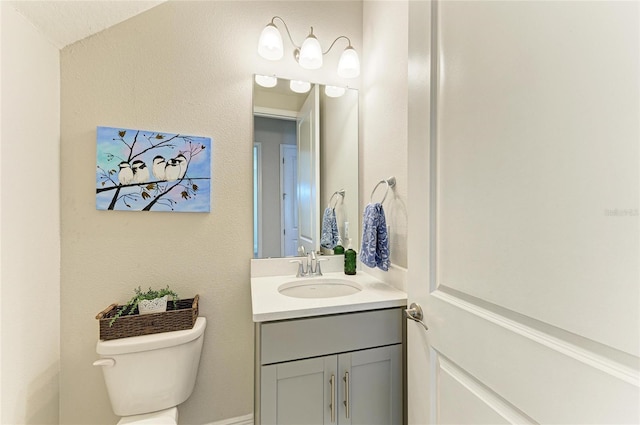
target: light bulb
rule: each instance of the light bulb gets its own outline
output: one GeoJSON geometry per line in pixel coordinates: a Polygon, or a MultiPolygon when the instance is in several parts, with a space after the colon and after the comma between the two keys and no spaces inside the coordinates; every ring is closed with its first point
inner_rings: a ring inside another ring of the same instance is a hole
{"type": "Polygon", "coordinates": [[[344,95],[346,90],[344,87],[340,87],[327,85],[326,87],[325,85],[325,93],[328,97],[332,97],[335,98],[340,97],[344,95]]]}
{"type": "Polygon", "coordinates": [[[360,64],[359,60],[358,55],[354,48],[349,45],[343,52],[340,58],[337,72],[340,77],[345,78],[353,78],[357,77],[360,73],[360,64]]]}
{"type": "Polygon", "coordinates": [[[257,84],[261,86],[266,88],[270,88],[276,86],[277,84],[277,79],[275,76],[271,76],[261,75],[256,74],[255,76],[255,80],[257,84]]]}
{"type": "Polygon", "coordinates": [[[309,91],[311,87],[310,83],[306,81],[295,80],[291,80],[290,83],[290,89],[295,92],[298,93],[305,93],[309,91]]]}
{"type": "Polygon", "coordinates": [[[323,63],[322,53],[322,49],[317,39],[311,30],[311,32],[308,37],[304,41],[300,49],[298,60],[300,66],[306,69],[317,69],[321,67],[323,63]]]}
{"type": "Polygon", "coordinates": [[[270,60],[280,60],[283,56],[283,43],[281,35],[278,29],[273,23],[269,23],[263,30],[260,36],[258,46],[258,52],[261,57],[270,60]]]}

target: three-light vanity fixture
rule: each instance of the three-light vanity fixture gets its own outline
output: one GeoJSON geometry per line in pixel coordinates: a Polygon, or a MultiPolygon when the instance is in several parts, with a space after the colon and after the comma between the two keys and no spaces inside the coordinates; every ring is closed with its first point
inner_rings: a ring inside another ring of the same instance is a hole
{"type": "MultiPolygon", "coordinates": [[[[339,36],[334,40],[326,51],[323,50],[311,27],[310,32],[301,45],[295,44],[286,23],[280,16],[274,16],[271,21],[263,30],[260,36],[258,46],[258,52],[261,57],[273,61],[282,59],[284,53],[283,38],[275,24],[276,18],[283,23],[290,41],[294,48],[293,54],[295,59],[301,67],[311,70],[322,68],[323,56],[327,54],[340,39],[345,39],[348,45],[342,53],[339,60],[337,74],[343,78],[354,78],[360,75],[360,64],[358,54],[352,46],[349,38],[343,35],[339,36]]],[[[312,86],[307,82],[291,80],[290,90],[300,93],[306,93],[312,86]]],[[[265,87],[274,87],[277,83],[277,77],[256,75],[256,82],[265,87]]],[[[328,96],[338,97],[345,93],[345,87],[327,86],[324,91],[328,96]]]]}

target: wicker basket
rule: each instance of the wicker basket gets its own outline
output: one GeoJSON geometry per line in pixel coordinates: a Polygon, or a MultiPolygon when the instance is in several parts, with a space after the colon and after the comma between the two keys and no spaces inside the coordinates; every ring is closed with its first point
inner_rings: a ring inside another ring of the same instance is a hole
{"type": "Polygon", "coordinates": [[[138,314],[137,307],[132,315],[125,315],[121,316],[110,326],[111,319],[114,317],[120,306],[116,304],[112,304],[95,317],[99,320],[100,340],[108,340],[173,331],[189,329],[193,327],[198,316],[198,308],[199,294],[193,298],[178,300],[175,303],[175,310],[173,301],[168,302],[166,312],[155,313],[143,315],[138,314]]]}

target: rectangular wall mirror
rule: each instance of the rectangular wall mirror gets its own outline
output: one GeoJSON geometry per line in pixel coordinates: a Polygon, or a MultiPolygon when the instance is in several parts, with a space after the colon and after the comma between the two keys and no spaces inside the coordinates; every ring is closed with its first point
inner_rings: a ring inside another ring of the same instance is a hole
{"type": "Polygon", "coordinates": [[[253,83],[254,145],[253,154],[254,258],[284,257],[297,255],[301,246],[308,252],[313,251],[332,254],[333,250],[321,247],[322,221],[326,207],[334,207],[339,235],[346,249],[349,238],[354,249],[358,250],[360,221],[358,206],[358,91],[348,88],[340,95],[323,85],[313,84],[306,93],[292,92],[289,80],[279,79],[274,87],[267,88],[253,83]]]}

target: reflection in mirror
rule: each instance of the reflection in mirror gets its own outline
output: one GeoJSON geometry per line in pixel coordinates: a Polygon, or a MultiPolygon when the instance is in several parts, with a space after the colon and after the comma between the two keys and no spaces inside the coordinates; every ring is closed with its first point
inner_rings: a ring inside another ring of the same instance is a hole
{"type": "Polygon", "coordinates": [[[333,250],[321,247],[322,221],[324,210],[330,205],[334,207],[339,237],[345,248],[350,237],[354,249],[358,249],[359,233],[358,184],[358,92],[348,88],[340,97],[333,97],[342,90],[313,84],[307,93],[296,93],[292,91],[288,80],[278,79],[277,86],[266,88],[254,83],[253,96],[254,120],[253,178],[254,212],[254,258],[295,256],[302,245],[307,253],[312,250],[332,255],[333,250]],[[345,196],[333,196],[335,192],[343,190],[345,196]]]}

